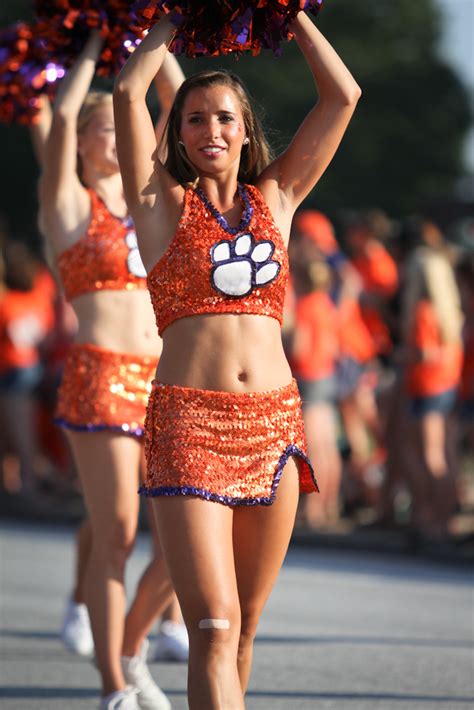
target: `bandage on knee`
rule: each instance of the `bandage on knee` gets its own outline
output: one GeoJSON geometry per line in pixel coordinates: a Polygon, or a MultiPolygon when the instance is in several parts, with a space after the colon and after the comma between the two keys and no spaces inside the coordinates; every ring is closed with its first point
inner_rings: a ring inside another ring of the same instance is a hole
{"type": "Polygon", "coordinates": [[[199,629],[215,629],[226,630],[230,628],[230,621],[226,619],[204,619],[199,622],[199,629]]]}

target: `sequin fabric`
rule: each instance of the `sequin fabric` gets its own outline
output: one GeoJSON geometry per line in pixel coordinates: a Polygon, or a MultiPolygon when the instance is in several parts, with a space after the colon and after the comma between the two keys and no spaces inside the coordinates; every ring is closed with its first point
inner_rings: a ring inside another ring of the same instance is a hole
{"type": "Polygon", "coordinates": [[[67,428],[79,431],[91,431],[110,430],[141,437],[143,433],[147,402],[152,388],[152,382],[158,362],[156,358],[109,351],[89,344],[76,344],[71,347],[68,355],[59,392],[55,419],[56,423],[67,428]]]}
{"type": "Polygon", "coordinates": [[[133,224],[130,219],[120,219],[112,215],[103,202],[94,191],[88,190],[91,201],[91,214],[90,223],[85,235],[60,255],[57,262],[66,297],[69,301],[78,296],[86,293],[104,290],[133,290],[146,288],[146,274],[140,258],[133,224]]]}
{"type": "Polygon", "coordinates": [[[240,234],[234,229],[228,231],[214,209],[195,190],[189,189],[185,192],[183,213],[172,241],[165,253],[148,275],[148,286],[160,335],[174,320],[187,316],[208,313],[244,313],[270,316],[282,323],[284,302],[288,279],[288,254],[280,233],[260,192],[256,187],[248,185],[244,187],[250,206],[243,201],[244,213],[249,217],[240,234]]]}
{"type": "Polygon", "coordinates": [[[183,495],[192,495],[229,505],[269,505],[274,501],[283,469],[290,456],[295,456],[298,464],[301,492],[307,493],[318,490],[312,467],[305,452],[306,446],[299,394],[295,381],[282,388],[266,392],[238,393],[202,390],[154,382],[148,406],[145,428],[145,452],[147,459],[147,479],[140,492],[149,497],[183,495]]]}

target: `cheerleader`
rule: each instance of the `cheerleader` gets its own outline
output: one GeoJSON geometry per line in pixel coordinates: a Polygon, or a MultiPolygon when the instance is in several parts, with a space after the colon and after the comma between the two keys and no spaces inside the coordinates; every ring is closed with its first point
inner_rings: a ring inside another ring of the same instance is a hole
{"type": "Polygon", "coordinates": [[[232,73],[211,70],[198,73],[182,84],[171,111],[166,134],[167,159],[157,160],[156,139],[145,102],[146,91],[165,57],[175,29],[167,17],[159,20],[125,66],[115,83],[114,98],[118,153],[127,203],[134,218],[163,349],[147,411],[146,433],[147,479],[141,492],[153,498],[160,537],[189,635],[188,697],[190,709],[242,708],[251,668],[253,641],[260,616],[283,561],[292,531],[300,491],[311,492],[318,488],[307,456],[298,390],[283,351],[280,328],[288,274],[287,244],[294,211],[322,176],[338,147],[360,96],[360,89],[333,49],[305,14],[300,12],[290,26],[317,83],[319,99],[282,156],[270,162],[267,143],[242,82],[232,73]]]}
{"type": "Polygon", "coordinates": [[[67,359],[58,398],[57,422],[65,428],[80,477],[92,533],[91,548],[87,564],[86,595],[97,661],[103,684],[102,709],[170,708],[170,703],[152,679],[145,662],[147,632],[172,595],[172,587],[156,539],[155,556],[142,577],[125,623],[124,575],[126,562],[134,544],[138,517],[137,490],[142,453],[142,437],[146,404],[160,349],[146,287],[145,274],[137,246],[134,228],[125,204],[115,148],[115,133],[111,94],[88,91],[103,42],[95,31],[61,86],[54,107],[40,184],[40,226],[48,241],[66,295],[77,316],[78,330],[67,359]]]}

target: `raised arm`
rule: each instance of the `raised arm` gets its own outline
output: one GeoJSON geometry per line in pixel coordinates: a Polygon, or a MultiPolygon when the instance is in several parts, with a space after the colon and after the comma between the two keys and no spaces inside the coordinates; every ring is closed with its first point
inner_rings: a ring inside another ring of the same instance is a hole
{"type": "Polygon", "coordinates": [[[154,78],[154,82],[160,104],[160,115],[155,127],[156,143],[160,144],[169,115],[172,106],[177,92],[185,78],[184,74],[175,56],[167,51],[160,69],[154,78]]]}
{"type": "Polygon", "coordinates": [[[114,87],[114,109],[118,156],[124,187],[125,197],[132,215],[136,221],[141,207],[153,207],[156,200],[156,191],[150,186],[155,172],[156,152],[157,145],[155,132],[146,103],[146,95],[153,80],[160,70],[167,54],[167,47],[172,38],[175,28],[165,15],[154,26],[143,41],[130,57],[116,79],[114,87]]]}
{"type": "Polygon", "coordinates": [[[77,121],[79,112],[87,94],[95,72],[95,66],[101,50],[102,40],[98,32],[94,31],[91,35],[82,52],[60,86],[54,106],[50,132],[46,145],[44,163],[40,189],[42,207],[47,213],[50,209],[71,212],[71,219],[76,211],[78,201],[86,199],[84,190],[77,174],[77,121]]]}
{"type": "Polygon", "coordinates": [[[332,159],[341,141],[361,94],[360,88],[342,61],[329,43],[304,12],[300,12],[292,25],[291,29],[313,75],[318,93],[319,100],[304,120],[286,151],[273,162],[262,174],[262,185],[267,180],[276,182],[283,202],[289,211],[294,211],[314,187],[332,159]]]}
{"type": "Polygon", "coordinates": [[[43,170],[45,155],[46,145],[51,127],[52,119],[52,110],[50,102],[47,96],[43,95],[40,100],[40,105],[39,120],[30,126],[30,133],[34,152],[40,169],[43,170]]]}

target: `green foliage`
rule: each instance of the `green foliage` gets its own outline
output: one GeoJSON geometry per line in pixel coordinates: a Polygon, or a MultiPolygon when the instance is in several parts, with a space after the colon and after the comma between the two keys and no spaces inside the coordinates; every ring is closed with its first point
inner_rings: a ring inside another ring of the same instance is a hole
{"type": "Polygon", "coordinates": [[[433,0],[376,0],[360,0],[356,3],[334,0],[321,17],[321,27],[332,40],[362,87],[363,95],[343,145],[321,184],[320,202],[332,211],[342,204],[351,206],[380,205],[396,216],[411,211],[430,200],[452,195],[459,178],[463,173],[462,153],[464,140],[471,118],[467,93],[454,71],[441,60],[438,53],[441,18],[433,0]]]}
{"type": "MultiPolygon", "coordinates": [[[[327,0],[317,23],[347,64],[362,88],[363,95],[347,134],[332,164],[307,202],[333,214],[343,207],[381,206],[394,215],[402,215],[437,197],[449,198],[463,173],[462,148],[471,117],[467,93],[454,71],[439,58],[440,14],[434,0],[327,0]]],[[[250,57],[189,60],[183,60],[184,72],[191,73],[209,65],[229,68],[241,75],[264,112],[264,120],[276,151],[285,146],[316,99],[314,83],[296,44],[292,42],[285,47],[283,59],[275,59],[269,52],[257,58],[250,57]]],[[[25,129],[0,126],[0,150],[8,169],[2,171],[1,208],[10,215],[15,229],[30,229],[35,202],[36,171],[28,146],[28,135],[25,129]]],[[[1,6],[2,25],[20,18],[28,18],[31,8],[30,0],[10,0],[1,6]]]]}

